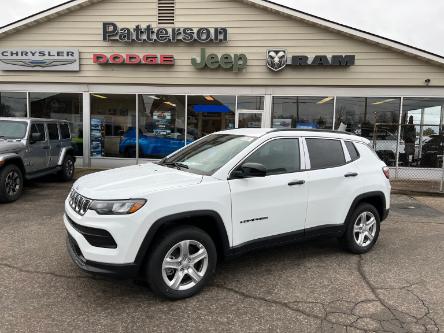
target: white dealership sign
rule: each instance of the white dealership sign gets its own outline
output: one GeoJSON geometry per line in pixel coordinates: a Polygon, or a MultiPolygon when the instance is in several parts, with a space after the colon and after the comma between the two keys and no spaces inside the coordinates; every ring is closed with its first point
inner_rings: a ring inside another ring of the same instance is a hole
{"type": "Polygon", "coordinates": [[[7,71],[79,71],[79,53],[78,49],[38,48],[0,48],[0,70],[7,71]]]}

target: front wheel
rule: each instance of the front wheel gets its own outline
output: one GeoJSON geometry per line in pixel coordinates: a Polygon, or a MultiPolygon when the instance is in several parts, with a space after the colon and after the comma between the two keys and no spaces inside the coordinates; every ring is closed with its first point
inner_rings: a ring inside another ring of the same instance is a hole
{"type": "Polygon", "coordinates": [[[190,297],[194,295],[200,291],[212,276],[216,267],[217,255],[214,243],[210,236],[201,229],[191,226],[185,226],[166,231],[154,246],[153,251],[148,260],[146,271],[148,282],[153,292],[159,296],[174,300],[190,297]]]}
{"type": "Polygon", "coordinates": [[[23,191],[23,175],[19,167],[13,164],[11,164],[6,166],[2,169],[0,169],[0,202],[12,202],[17,200],[21,195],[23,191]]]}
{"type": "Polygon", "coordinates": [[[356,254],[361,254],[370,251],[376,242],[378,238],[380,230],[380,220],[379,213],[373,205],[365,203],[358,206],[353,213],[347,224],[346,230],[340,241],[345,247],[349,251],[356,254]]]}
{"type": "Polygon", "coordinates": [[[66,155],[63,162],[61,170],[59,172],[59,176],[62,181],[69,181],[73,178],[75,170],[75,162],[74,158],[70,155],[66,155]]]}

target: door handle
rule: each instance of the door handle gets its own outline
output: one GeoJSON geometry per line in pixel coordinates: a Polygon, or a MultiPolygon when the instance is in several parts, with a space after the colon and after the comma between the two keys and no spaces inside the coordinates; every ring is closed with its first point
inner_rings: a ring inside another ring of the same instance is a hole
{"type": "Polygon", "coordinates": [[[288,183],[288,186],[302,185],[306,183],[305,182],[304,180],[300,180],[296,181],[293,181],[288,183]]]}
{"type": "Polygon", "coordinates": [[[354,177],[358,176],[358,173],[354,172],[351,172],[346,174],[343,176],[347,178],[350,177],[354,177]]]}

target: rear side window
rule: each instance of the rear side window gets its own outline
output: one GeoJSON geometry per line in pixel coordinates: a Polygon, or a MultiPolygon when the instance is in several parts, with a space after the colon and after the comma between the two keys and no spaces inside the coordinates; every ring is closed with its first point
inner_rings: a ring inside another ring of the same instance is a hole
{"type": "Polygon", "coordinates": [[[345,144],[348,150],[349,154],[351,158],[351,161],[355,161],[355,160],[359,159],[360,155],[355,146],[352,142],[348,141],[345,141],[345,144]]]}
{"type": "Polygon", "coordinates": [[[60,124],[60,128],[61,138],[64,139],[69,139],[70,137],[70,132],[69,125],[67,124],[60,124]]]}
{"type": "Polygon", "coordinates": [[[345,164],[345,158],[343,150],[341,141],[337,140],[327,139],[306,139],[309,155],[311,165],[311,169],[319,169],[330,168],[340,166],[345,164]]]}
{"type": "Polygon", "coordinates": [[[259,163],[265,166],[267,170],[267,175],[273,175],[289,173],[300,171],[300,163],[299,140],[290,138],[288,139],[276,139],[265,144],[248,157],[244,162],[259,163]]]}
{"type": "Polygon", "coordinates": [[[45,131],[44,124],[36,124],[34,122],[31,126],[31,136],[34,134],[40,134],[40,138],[35,141],[46,141],[46,136],[45,131]]]}
{"type": "Polygon", "coordinates": [[[59,135],[58,128],[57,124],[52,123],[48,123],[47,126],[48,130],[49,140],[59,140],[59,135]]]}

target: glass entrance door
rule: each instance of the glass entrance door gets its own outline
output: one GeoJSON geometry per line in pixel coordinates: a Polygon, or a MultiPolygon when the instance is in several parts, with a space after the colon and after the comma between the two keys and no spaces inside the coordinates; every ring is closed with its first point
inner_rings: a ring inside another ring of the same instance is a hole
{"type": "Polygon", "coordinates": [[[237,109],[235,123],[237,128],[259,128],[264,127],[264,96],[237,96],[237,109]]]}
{"type": "Polygon", "coordinates": [[[249,111],[238,111],[236,119],[236,128],[259,128],[263,127],[263,113],[261,112],[249,111]]]}

